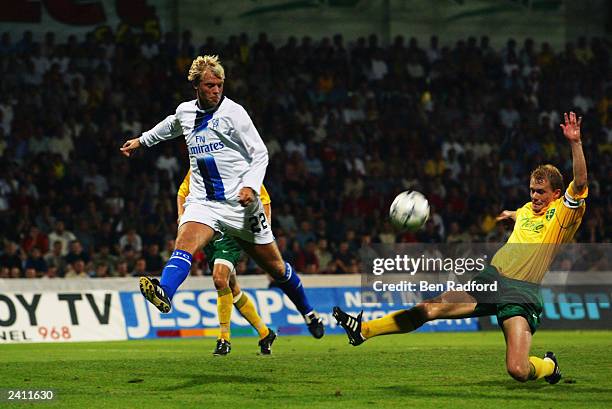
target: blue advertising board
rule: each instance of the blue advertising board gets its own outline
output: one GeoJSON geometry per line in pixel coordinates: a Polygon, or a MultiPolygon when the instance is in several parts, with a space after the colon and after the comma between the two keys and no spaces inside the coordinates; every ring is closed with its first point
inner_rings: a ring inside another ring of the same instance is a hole
{"type": "MultiPolygon", "coordinates": [[[[168,314],[162,314],[137,292],[120,292],[120,299],[125,318],[128,339],[138,339],[174,336],[203,336],[215,334],[211,330],[218,328],[216,300],[217,296],[216,290],[188,290],[177,292],[173,300],[173,310],[168,314]]],[[[396,310],[402,309],[409,306],[377,303],[362,304],[360,287],[328,287],[324,288],[307,288],[306,292],[311,300],[316,300],[315,307],[325,322],[327,334],[342,334],[342,330],[331,316],[332,308],[337,305],[349,313],[357,314],[363,310],[364,320],[376,319],[396,310]]],[[[253,300],[261,317],[266,324],[281,334],[302,335],[309,334],[303,319],[290,300],[277,288],[242,289],[253,300]]],[[[478,319],[473,318],[450,320],[440,320],[428,323],[418,330],[423,332],[438,331],[475,331],[479,329],[478,319]]],[[[234,310],[231,320],[233,335],[257,335],[244,318],[234,310]]]]}

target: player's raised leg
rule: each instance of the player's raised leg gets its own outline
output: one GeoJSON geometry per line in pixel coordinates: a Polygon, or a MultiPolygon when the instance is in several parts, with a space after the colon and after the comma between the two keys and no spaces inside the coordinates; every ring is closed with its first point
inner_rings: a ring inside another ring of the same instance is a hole
{"type": "Polygon", "coordinates": [[[186,222],[179,227],[174,251],[164,267],[160,281],[154,278],[144,277],[140,277],[140,289],[145,298],[158,308],[162,313],[168,313],[171,308],[171,301],[178,288],[187,277],[191,268],[192,254],[199,248],[209,243],[213,237],[215,233],[213,229],[207,225],[195,222],[186,222]]]}
{"type": "Polygon", "coordinates": [[[416,330],[428,321],[444,318],[460,318],[469,316],[474,313],[477,304],[475,298],[466,292],[460,291],[449,291],[429,300],[419,303],[410,309],[397,311],[380,318],[366,322],[362,321],[361,314],[355,317],[346,313],[336,306],[333,310],[333,315],[337,322],[346,332],[349,339],[349,343],[355,346],[359,345],[369,338],[382,335],[406,333],[416,330]]]}
{"type": "Polygon", "coordinates": [[[229,284],[232,292],[234,305],[239,312],[257,331],[259,335],[259,340],[258,344],[262,355],[267,355],[271,354],[271,347],[277,336],[275,332],[267,327],[257,312],[254,304],[248,295],[242,291],[236,279],[235,271],[231,273],[229,280],[229,284]]]}
{"type": "Polygon", "coordinates": [[[544,378],[548,382],[552,384],[557,383],[561,378],[561,374],[559,370],[556,358],[552,352],[548,352],[543,359],[535,356],[529,356],[531,344],[532,336],[531,330],[527,320],[522,316],[514,316],[503,320],[502,327],[506,342],[506,367],[509,375],[517,381],[522,382],[544,378]]]}
{"type": "Polygon", "coordinates": [[[272,276],[276,283],[294,304],[303,317],[313,337],[321,339],[324,335],[324,327],[321,319],[318,314],[309,302],[304,290],[300,277],[290,264],[284,261],[276,244],[274,241],[267,244],[257,244],[251,243],[238,239],[241,246],[254,260],[259,266],[272,276]]]}

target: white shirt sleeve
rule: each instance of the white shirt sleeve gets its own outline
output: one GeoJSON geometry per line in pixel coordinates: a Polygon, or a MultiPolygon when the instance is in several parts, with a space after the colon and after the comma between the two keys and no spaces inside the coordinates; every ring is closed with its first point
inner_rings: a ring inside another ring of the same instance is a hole
{"type": "Polygon", "coordinates": [[[167,140],[173,139],[183,134],[183,131],[180,122],[176,115],[170,115],[156,125],[150,130],[143,133],[139,138],[140,143],[148,147],[155,145],[160,142],[167,140]]]}
{"type": "Polygon", "coordinates": [[[268,152],[266,146],[261,138],[250,117],[244,109],[240,109],[236,126],[237,132],[251,159],[250,170],[243,176],[243,187],[251,187],[258,196],[265,176],[266,169],[268,164],[268,152]]]}

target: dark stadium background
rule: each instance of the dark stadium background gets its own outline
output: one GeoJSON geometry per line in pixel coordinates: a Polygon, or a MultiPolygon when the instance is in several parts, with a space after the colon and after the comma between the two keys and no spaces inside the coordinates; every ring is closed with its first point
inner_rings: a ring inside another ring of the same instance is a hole
{"type": "MultiPolygon", "coordinates": [[[[173,112],[179,102],[194,97],[185,73],[196,54],[219,54],[227,72],[226,95],[246,106],[268,147],[271,156],[265,183],[272,197],[274,231],[284,257],[304,273],[358,273],[360,252],[371,243],[412,242],[505,241],[509,226],[494,224],[494,217],[501,209],[514,209],[528,201],[528,174],[535,165],[547,161],[560,167],[568,183],[571,178],[571,158],[559,127],[561,113],[572,109],[583,116],[584,149],[589,168],[589,206],[576,240],[583,243],[609,242],[611,213],[612,79],[609,6],[598,11],[606,2],[582,2],[588,14],[571,2],[565,5],[565,34],[552,43],[543,37],[473,35],[467,28],[459,35],[420,28],[418,39],[408,31],[398,36],[387,30],[395,2],[380,2],[381,23],[366,33],[344,33],[342,23],[326,35],[280,34],[277,24],[268,39],[265,25],[244,32],[208,15],[195,36],[186,25],[187,18],[177,2],[164,2],[174,19],[157,19],[156,2],[93,2],[108,7],[102,18],[94,5],[86,9],[54,8],[58,2],[23,2],[0,13],[6,28],[0,39],[0,278],[135,276],[160,273],[176,233],[175,193],[186,171],[186,151],[182,139],[146,150],[128,160],[119,154],[119,146],[173,112]],[[401,234],[393,230],[386,217],[392,197],[407,188],[424,192],[432,207],[432,216],[422,232],[401,234]],[[48,14],[64,23],[61,30],[49,30],[48,14]],[[600,16],[590,27],[586,21],[589,16],[600,16]],[[111,22],[109,7],[114,4],[116,14],[111,22]],[[65,246],[53,252],[57,239],[65,246]]],[[[363,2],[305,2],[332,11],[359,12],[363,2]]],[[[198,253],[192,274],[208,274],[204,256],[198,253]]],[[[238,267],[240,275],[258,272],[246,259],[238,267]]],[[[505,4],[531,14],[528,2],[499,2],[505,4]]],[[[296,33],[309,30],[296,25],[296,33]]]]}

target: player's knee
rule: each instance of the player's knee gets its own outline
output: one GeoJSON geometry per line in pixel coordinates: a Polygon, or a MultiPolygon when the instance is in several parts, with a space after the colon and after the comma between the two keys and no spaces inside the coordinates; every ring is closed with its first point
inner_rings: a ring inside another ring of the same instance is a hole
{"type": "Polygon", "coordinates": [[[230,284],[230,288],[232,292],[232,296],[234,297],[238,296],[241,292],[241,288],[240,287],[236,285],[232,286],[231,282],[230,284]]]}
{"type": "Polygon", "coordinates": [[[183,238],[181,239],[177,239],[175,245],[175,250],[180,250],[190,253],[188,254],[193,254],[197,251],[197,247],[193,241],[188,239],[183,238]]]}
{"type": "Polygon", "coordinates": [[[424,322],[431,321],[437,319],[438,315],[438,311],[436,303],[426,302],[421,302],[414,307],[419,311],[424,322]]]}
{"type": "Polygon", "coordinates": [[[519,363],[507,363],[507,371],[510,376],[516,380],[520,382],[526,382],[529,378],[529,367],[519,363]]]}
{"type": "Polygon", "coordinates": [[[269,264],[266,269],[266,273],[267,271],[272,277],[276,279],[280,279],[284,277],[285,273],[285,264],[283,260],[276,260],[274,261],[269,263],[269,264]]]}
{"type": "Polygon", "coordinates": [[[237,280],[230,278],[229,282],[229,286],[232,292],[232,294],[234,297],[238,295],[241,291],[241,289],[238,283],[237,284],[237,280]]]}
{"type": "Polygon", "coordinates": [[[213,281],[216,289],[219,290],[226,288],[229,286],[229,281],[227,277],[223,275],[219,274],[215,275],[213,273],[213,281]]]}
{"type": "Polygon", "coordinates": [[[196,225],[198,224],[189,226],[185,225],[180,228],[175,243],[175,249],[182,250],[194,254],[200,247],[207,245],[214,233],[208,226],[196,225]]]}

